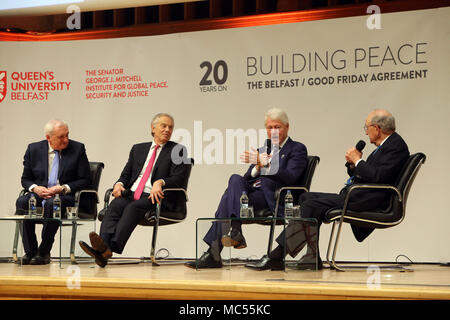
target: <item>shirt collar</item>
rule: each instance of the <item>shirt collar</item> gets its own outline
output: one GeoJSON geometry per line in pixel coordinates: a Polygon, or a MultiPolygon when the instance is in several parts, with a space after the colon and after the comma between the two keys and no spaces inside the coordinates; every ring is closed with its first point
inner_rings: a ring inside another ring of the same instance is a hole
{"type": "Polygon", "coordinates": [[[284,139],[283,144],[282,142],[279,146],[280,150],[286,143],[290,137],[288,135],[285,140],[284,139]]]}
{"type": "Polygon", "coordinates": [[[381,144],[377,147],[381,147],[382,145],[392,134],[388,136],[380,143],[381,144]]]}
{"type": "Polygon", "coordinates": [[[48,152],[49,154],[54,153],[55,150],[51,147],[50,143],[48,143],[48,152]]]}
{"type": "MultiPolygon", "coordinates": [[[[152,141],[151,148],[149,149],[153,150],[157,144],[155,141],[152,141]]],[[[161,149],[165,146],[166,142],[165,144],[159,144],[160,149],[161,149]]]]}

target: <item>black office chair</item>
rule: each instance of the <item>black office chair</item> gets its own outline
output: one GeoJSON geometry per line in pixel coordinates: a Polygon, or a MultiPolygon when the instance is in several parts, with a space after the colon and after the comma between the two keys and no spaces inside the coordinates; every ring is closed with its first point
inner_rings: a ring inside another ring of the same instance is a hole
{"type": "MultiPolygon", "coordinates": [[[[89,162],[90,169],[91,183],[90,188],[75,192],[75,207],[77,207],[78,216],[80,220],[74,221],[67,223],[63,223],[62,226],[72,226],[71,242],[70,247],[70,259],[73,264],[77,263],[75,255],[75,247],[77,226],[81,224],[82,220],[88,220],[95,221],[97,216],[97,205],[99,202],[98,193],[98,189],[102,172],[105,164],[101,162],[89,162]]],[[[20,222],[16,222],[16,229],[13,244],[13,257],[14,261],[18,261],[17,253],[17,249],[20,230],[20,222]]],[[[20,192],[19,197],[25,195],[30,192],[24,189],[20,192]]]]}
{"type": "MultiPolygon", "coordinates": [[[[298,200],[301,194],[309,191],[314,173],[317,165],[320,161],[320,157],[316,156],[307,156],[307,165],[306,169],[304,173],[298,182],[293,186],[288,186],[278,189],[275,193],[276,204],[275,207],[275,214],[268,208],[262,209],[254,212],[254,218],[272,218],[277,216],[280,201],[283,201],[285,195],[287,190],[291,190],[294,199],[294,203],[298,203],[298,200]]],[[[246,224],[253,224],[270,225],[270,230],[268,247],[267,252],[268,256],[272,249],[272,244],[276,225],[280,225],[284,223],[281,219],[277,220],[273,219],[263,220],[264,219],[255,221],[249,220],[244,220],[243,223],[246,224]]]]}
{"type": "MultiPolygon", "coordinates": [[[[345,271],[344,268],[337,265],[335,260],[342,223],[346,222],[356,226],[363,227],[380,229],[381,228],[389,228],[399,224],[405,219],[406,204],[410,189],[415,178],[421,166],[426,160],[425,154],[421,153],[417,153],[410,156],[398,177],[395,185],[371,184],[355,184],[350,187],[346,196],[342,209],[333,209],[328,211],[325,215],[324,223],[333,223],[327,251],[327,260],[331,268],[340,271],[345,271]],[[379,212],[364,211],[360,212],[349,210],[347,208],[348,202],[353,191],[359,189],[381,189],[390,190],[392,194],[390,201],[390,205],[386,210],[379,212]],[[336,224],[340,224],[334,242],[332,258],[330,262],[329,256],[336,224]]],[[[401,266],[386,266],[386,268],[404,270],[401,266]]],[[[346,269],[362,268],[354,266],[346,269]]]]}
{"type": "MultiPolygon", "coordinates": [[[[188,182],[192,168],[194,164],[194,159],[190,159],[190,163],[184,165],[186,166],[185,171],[185,179],[183,184],[186,188],[169,188],[163,189],[164,193],[177,193],[175,209],[172,211],[167,210],[162,206],[164,199],[161,200],[154,211],[150,211],[145,214],[145,217],[137,224],[143,226],[153,226],[153,231],[150,255],[150,259],[153,266],[157,266],[161,265],[156,262],[155,251],[158,229],[161,226],[179,223],[185,220],[187,213],[186,203],[188,200],[187,191],[188,182]]],[[[108,211],[107,211],[109,204],[113,189],[111,188],[106,190],[104,200],[104,208],[98,213],[98,218],[101,222],[108,211]]]]}

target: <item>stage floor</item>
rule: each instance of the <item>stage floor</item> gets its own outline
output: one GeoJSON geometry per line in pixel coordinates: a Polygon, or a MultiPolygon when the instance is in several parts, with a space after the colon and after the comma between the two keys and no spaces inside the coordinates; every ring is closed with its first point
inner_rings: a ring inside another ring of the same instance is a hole
{"type": "Polygon", "coordinates": [[[328,299],[450,299],[450,267],[431,264],[415,264],[408,267],[413,272],[377,271],[372,268],[364,270],[340,272],[326,268],[319,271],[255,271],[245,268],[242,264],[234,265],[230,268],[197,270],[188,268],[179,263],[153,266],[148,262],[136,264],[110,264],[103,269],[91,263],[73,265],[64,262],[61,269],[57,261],[53,260],[50,265],[40,266],[22,266],[12,263],[0,263],[0,299],[162,299],[207,300],[211,299],[254,300],[328,299]]]}

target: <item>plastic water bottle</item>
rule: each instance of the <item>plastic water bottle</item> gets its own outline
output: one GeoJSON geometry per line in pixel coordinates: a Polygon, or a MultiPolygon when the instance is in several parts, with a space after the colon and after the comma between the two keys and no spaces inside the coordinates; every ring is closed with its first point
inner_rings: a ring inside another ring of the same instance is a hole
{"type": "Polygon", "coordinates": [[[61,201],[59,195],[60,194],[56,194],[56,195],[53,201],[53,218],[56,219],[61,219],[61,201]]]}
{"type": "Polygon", "coordinates": [[[32,192],[30,199],[29,197],[28,208],[28,213],[30,217],[36,217],[37,213],[37,207],[36,209],[37,201],[33,193],[32,192]]]}
{"type": "Polygon", "coordinates": [[[293,216],[294,211],[293,208],[293,197],[290,190],[288,190],[285,197],[285,217],[288,218],[292,218],[293,216]]]}
{"type": "Polygon", "coordinates": [[[240,199],[240,217],[243,218],[248,218],[249,216],[248,204],[249,202],[248,197],[245,191],[243,191],[241,196],[240,199]]]}

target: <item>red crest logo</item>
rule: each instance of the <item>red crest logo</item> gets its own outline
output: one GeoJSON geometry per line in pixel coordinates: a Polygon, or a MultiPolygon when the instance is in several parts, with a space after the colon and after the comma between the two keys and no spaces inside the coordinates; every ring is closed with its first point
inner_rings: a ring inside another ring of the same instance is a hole
{"type": "Polygon", "coordinates": [[[6,96],[7,90],[7,75],[6,71],[0,71],[0,103],[3,101],[6,96]]]}

